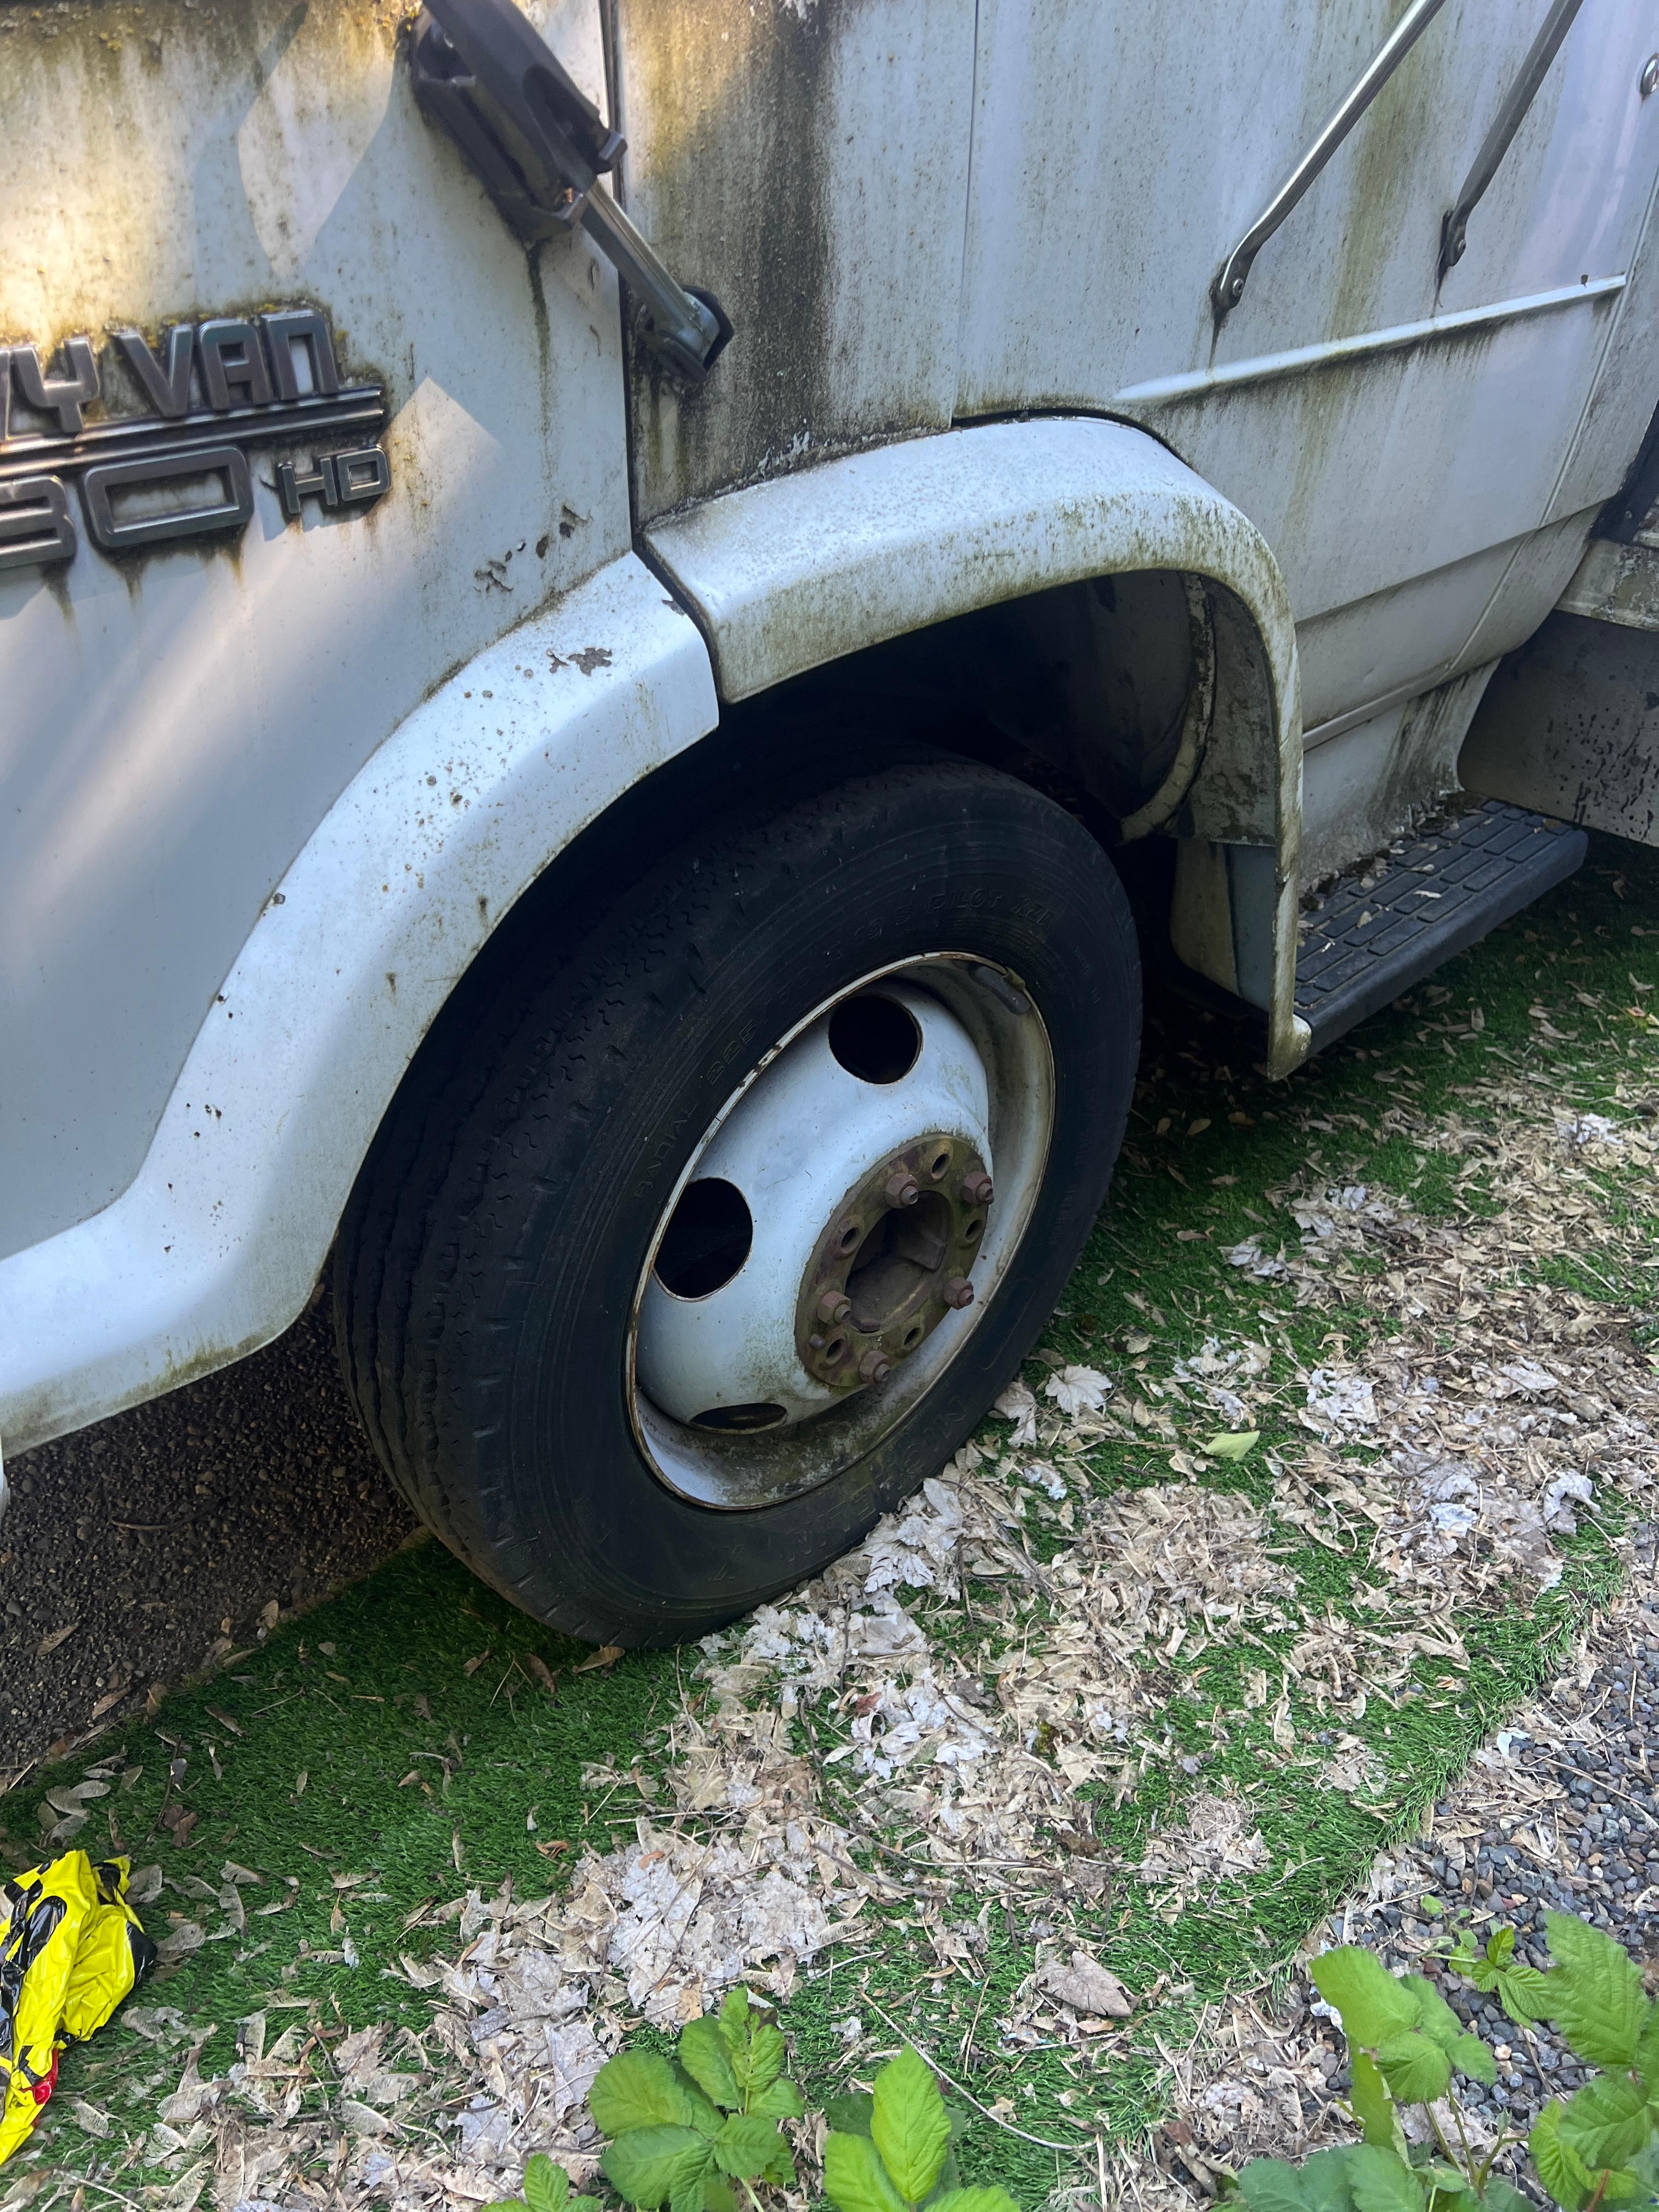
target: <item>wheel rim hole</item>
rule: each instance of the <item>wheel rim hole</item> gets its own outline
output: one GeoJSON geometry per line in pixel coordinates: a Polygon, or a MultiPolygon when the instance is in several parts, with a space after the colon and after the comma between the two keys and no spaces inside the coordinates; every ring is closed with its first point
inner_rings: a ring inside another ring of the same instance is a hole
{"type": "Polygon", "coordinates": [[[951,1164],[951,1154],[949,1151],[941,1149],[933,1158],[929,1165],[929,1176],[935,1180],[942,1179],[951,1164]]]}
{"type": "Polygon", "coordinates": [[[918,1024],[907,1009],[895,1000],[873,993],[861,993],[842,1002],[830,1016],[828,1034],[831,1054],[842,1067],[862,1081],[881,1085],[895,1083],[908,1073],[921,1054],[922,1037],[918,1024]]]}
{"type": "Polygon", "coordinates": [[[846,1290],[853,1303],[852,1318],[859,1329],[866,1334],[880,1333],[901,1320],[933,1285],[945,1264],[951,1237],[952,1214],[945,1199],[937,1192],[923,1191],[911,1207],[884,1212],[860,1247],[848,1276],[846,1290]]]}
{"type": "Polygon", "coordinates": [[[859,1243],[860,1232],[859,1224],[852,1224],[843,1230],[838,1240],[838,1249],[843,1253],[851,1253],[859,1243]]]}
{"type": "Polygon", "coordinates": [[[654,1271],[665,1290],[679,1298],[694,1299],[708,1296],[732,1280],[746,1261],[752,1243],[753,1224],[749,1206],[736,1186],[722,1179],[708,1178],[694,1181],[683,1194],[664,1235],[654,1263],[654,1271]]]}
{"type": "Polygon", "coordinates": [[[915,1322],[908,1329],[903,1339],[903,1348],[908,1351],[914,1348],[916,1344],[920,1342],[923,1333],[922,1323],[915,1322]]]}
{"type": "Polygon", "coordinates": [[[776,1427],[787,1420],[786,1407],[770,1401],[758,1401],[706,1409],[693,1417],[692,1425],[714,1431],[749,1433],[776,1427]]]}
{"type": "Polygon", "coordinates": [[[838,1335],[832,1338],[825,1346],[823,1357],[828,1364],[834,1364],[844,1358],[848,1348],[847,1340],[844,1337],[838,1335]]]}
{"type": "Polygon", "coordinates": [[[970,1242],[977,1239],[982,1229],[983,1222],[981,1218],[974,1218],[967,1223],[963,1232],[965,1239],[970,1242]]]}

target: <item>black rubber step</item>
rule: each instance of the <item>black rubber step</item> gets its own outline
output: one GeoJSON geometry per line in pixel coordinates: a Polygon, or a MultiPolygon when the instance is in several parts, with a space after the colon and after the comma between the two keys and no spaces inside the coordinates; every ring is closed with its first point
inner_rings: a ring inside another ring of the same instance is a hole
{"type": "Polygon", "coordinates": [[[1296,1012],[1314,1030],[1314,1051],[1330,1042],[1579,868],[1589,843],[1584,831],[1503,802],[1487,801],[1439,829],[1397,842],[1379,863],[1340,878],[1316,908],[1304,915],[1297,969],[1296,1012]]]}

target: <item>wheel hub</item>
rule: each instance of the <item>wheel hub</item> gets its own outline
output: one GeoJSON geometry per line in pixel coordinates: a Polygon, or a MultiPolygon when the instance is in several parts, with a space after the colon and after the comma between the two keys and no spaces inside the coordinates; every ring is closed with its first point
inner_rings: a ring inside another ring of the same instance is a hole
{"type": "Polygon", "coordinates": [[[839,1394],[886,1381],[895,1364],[915,1352],[947,1314],[971,1304],[975,1292],[970,1276],[991,1195],[991,1181],[975,1147],[959,1137],[936,1131],[884,1157],[846,1194],[821,1234],[801,1284],[794,1334],[801,1364],[808,1373],[839,1394]]]}
{"type": "Polygon", "coordinates": [[[805,1421],[886,1377],[973,1294],[968,1280],[985,1223],[990,1146],[987,1079],[982,1059],[963,1024],[935,997],[896,979],[843,1001],[763,1068],[711,1139],[666,1224],[641,1310],[636,1370],[648,1396],[675,1420],[708,1430],[754,1430],[805,1421]]]}

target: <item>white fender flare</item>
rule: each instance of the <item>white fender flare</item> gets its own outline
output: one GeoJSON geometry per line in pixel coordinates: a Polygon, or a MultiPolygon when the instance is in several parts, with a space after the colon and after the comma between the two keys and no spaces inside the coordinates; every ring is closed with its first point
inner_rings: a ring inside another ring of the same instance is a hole
{"type": "Polygon", "coordinates": [[[1269,1066],[1284,1074],[1304,1056],[1311,1039],[1293,1008],[1301,813],[1302,740],[1295,629],[1285,582],[1267,542],[1238,509],[1144,431],[1097,417],[1073,416],[988,424],[874,449],[715,498],[656,525],[646,534],[648,550],[704,625],[723,698],[741,701],[811,668],[925,625],[1053,586],[1121,572],[1176,569],[1209,584],[1216,660],[1210,728],[1188,789],[1161,794],[1160,822],[1184,801],[1173,928],[1178,953],[1191,966],[1267,1013],[1269,1066]]]}

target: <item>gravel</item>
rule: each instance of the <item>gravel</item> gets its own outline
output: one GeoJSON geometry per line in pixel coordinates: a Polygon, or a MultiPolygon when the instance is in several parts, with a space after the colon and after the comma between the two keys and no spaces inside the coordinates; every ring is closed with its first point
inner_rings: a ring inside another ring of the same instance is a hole
{"type": "MultiPolygon", "coordinates": [[[[1547,2100],[1571,2095],[1589,2075],[1547,2025],[1523,2027],[1443,1964],[1454,1927],[1472,1922],[1478,1944],[1492,1927],[1514,1927],[1518,1958],[1547,1967],[1546,1911],[1576,1914],[1605,1930],[1642,1965],[1651,1993],[1659,1988],[1659,1608],[1649,1547],[1638,1547],[1638,1589],[1595,1633],[1574,1670],[1552,1685],[1547,1698],[1499,1733],[1462,1784],[1436,1808],[1431,1833],[1376,1860],[1368,1891],[1310,1933],[1308,1953],[1344,1942],[1373,1948],[1392,1969],[1431,1975],[1455,2012],[1498,2052],[1499,2078],[1491,2088],[1461,2078],[1456,2087],[1475,2140],[1490,2141],[1506,2128],[1524,2133],[1547,2100]]],[[[1352,2127],[1339,2105],[1348,2087],[1346,2043],[1305,1976],[1298,1976],[1274,2011],[1243,1998],[1208,2026],[1204,2051],[1178,2085],[1177,2111],[1158,2140],[1158,2184],[1139,2193],[1145,2205],[1202,2199],[1219,2187],[1219,2174],[1261,2154],[1299,2159],[1321,2144],[1352,2139],[1352,2127]]],[[[1521,2180],[1524,2157],[1506,2152],[1504,2160],[1521,2180]]]]}
{"type": "MultiPolygon", "coordinates": [[[[1559,1684],[1546,1707],[1523,1718],[1527,1741],[1513,1743],[1512,1812],[1501,1812],[1503,1768],[1484,1770],[1464,1792],[1437,1807],[1437,1822],[1455,1821],[1461,1808],[1480,1814],[1478,1832],[1449,1852],[1431,1839],[1396,1858],[1395,1879],[1416,1895],[1420,1917],[1399,1905],[1357,1910],[1331,1927],[1331,1938],[1374,1945],[1391,1966],[1422,1971],[1439,1965],[1426,1947],[1443,1942],[1438,1917],[1421,1906],[1422,1896],[1516,1929],[1516,1956],[1547,1969],[1546,1911],[1577,1915],[1606,1931],[1643,1964],[1651,1989],[1659,1978],[1659,1785],[1651,1762],[1659,1751],[1659,1613],[1641,1608],[1632,1615],[1625,1647],[1602,1652],[1586,1679],[1559,1684]],[[1537,1848],[1519,1847],[1511,1838],[1517,1826],[1537,1848]]],[[[1444,1972],[1437,1977],[1454,2010],[1499,2052],[1500,2073],[1495,2087],[1461,2081],[1459,2100],[1488,2122],[1528,2126],[1550,2096],[1571,2094],[1595,2070],[1583,2068],[1546,2024],[1522,2029],[1506,2017],[1498,2001],[1444,1972]]]]}
{"type": "Polygon", "coordinates": [[[325,1297],[266,1350],[200,1382],[7,1462],[13,1495],[0,1539],[0,1789],[40,1759],[52,1757],[259,1635],[262,1624],[364,1574],[412,1538],[416,1523],[384,1476],[349,1407],[338,1372],[325,1297]]]}

